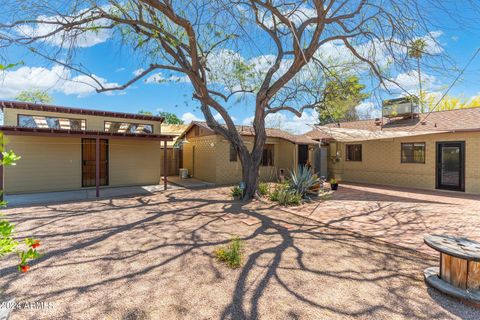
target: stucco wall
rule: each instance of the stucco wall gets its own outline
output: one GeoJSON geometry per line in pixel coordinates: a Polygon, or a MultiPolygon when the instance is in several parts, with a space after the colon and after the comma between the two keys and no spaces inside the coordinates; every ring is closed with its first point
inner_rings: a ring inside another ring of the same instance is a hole
{"type": "Polygon", "coordinates": [[[480,164],[479,160],[480,152],[480,133],[446,133],[440,134],[394,139],[362,142],[362,162],[345,161],[345,143],[331,143],[329,153],[330,157],[329,164],[329,175],[344,181],[357,182],[427,189],[433,190],[436,186],[436,142],[449,141],[465,141],[465,193],[480,193],[480,164]],[[401,163],[401,145],[405,142],[426,142],[426,155],[425,164],[401,163]],[[332,160],[338,148],[340,152],[341,161],[336,163],[332,160]]]}
{"type": "MultiPolygon", "coordinates": [[[[5,193],[20,193],[69,190],[80,189],[82,185],[81,148],[81,138],[38,137],[26,136],[6,136],[6,150],[12,150],[21,157],[16,166],[5,167],[5,193]]],[[[131,140],[109,139],[109,186],[146,185],[160,183],[161,153],[159,142],[131,140]]]]}
{"type": "Polygon", "coordinates": [[[59,138],[37,137],[15,136],[8,136],[6,139],[6,150],[12,150],[21,157],[16,166],[5,166],[4,183],[6,193],[15,193],[45,191],[64,190],[69,190],[81,188],[81,155],[80,138],[59,138]]]}
{"type": "Polygon", "coordinates": [[[104,131],[104,122],[107,121],[120,122],[124,122],[142,124],[149,124],[153,125],[154,134],[161,134],[161,123],[158,121],[139,120],[135,119],[109,117],[97,116],[74,114],[65,113],[47,112],[32,110],[25,110],[9,108],[4,108],[4,125],[9,126],[18,126],[18,121],[17,117],[19,114],[24,115],[33,115],[54,117],[74,119],[82,119],[86,120],[86,130],[97,131],[104,131]]]}
{"type": "Polygon", "coordinates": [[[116,186],[141,185],[151,185],[160,183],[161,159],[161,155],[160,142],[156,141],[145,141],[131,140],[109,139],[109,186],[116,186]]]}

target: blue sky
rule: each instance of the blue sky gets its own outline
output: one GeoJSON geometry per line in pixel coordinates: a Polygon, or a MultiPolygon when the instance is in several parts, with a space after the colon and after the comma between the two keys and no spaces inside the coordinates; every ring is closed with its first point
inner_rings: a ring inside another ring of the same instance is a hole
{"type": "MultiPolygon", "coordinates": [[[[173,112],[187,121],[203,118],[196,101],[192,100],[192,92],[190,84],[185,82],[173,83],[147,83],[140,81],[130,88],[121,93],[105,94],[97,94],[88,87],[72,83],[66,84],[54,77],[59,73],[58,67],[48,64],[24,50],[16,48],[6,51],[6,60],[13,62],[24,60],[24,65],[3,73],[0,85],[0,99],[11,100],[19,91],[35,87],[48,90],[55,99],[55,104],[76,107],[136,113],[140,110],[153,112],[164,111],[173,112]]],[[[100,37],[94,40],[90,45],[80,49],[77,59],[85,65],[97,76],[103,78],[106,83],[123,83],[129,80],[135,71],[145,66],[138,62],[140,59],[119,48],[116,44],[100,37]]],[[[444,50],[459,67],[463,67],[480,44],[478,30],[465,24],[462,28],[451,21],[438,26],[434,31],[438,34],[436,38],[444,50]]],[[[450,95],[460,95],[465,98],[480,95],[480,57],[478,57],[467,71],[461,81],[451,91],[450,95]]],[[[308,130],[308,124],[313,124],[315,115],[310,113],[302,119],[295,119],[294,114],[284,113],[278,120],[287,127],[292,126],[296,132],[308,130]]],[[[246,124],[253,113],[252,101],[248,100],[231,105],[230,112],[238,124],[246,124]]],[[[441,92],[455,79],[456,73],[450,72],[448,76],[430,78],[426,75],[426,82],[431,81],[431,90],[441,92]]],[[[376,117],[378,112],[369,112],[367,116],[376,117]]],[[[448,21],[439,15],[435,19],[439,21],[448,21]]],[[[411,81],[410,77],[403,77],[406,82],[411,81]]],[[[371,107],[376,105],[367,101],[371,107]]],[[[76,75],[66,76],[71,78],[76,75]]],[[[369,79],[363,79],[366,83],[369,79]]]]}

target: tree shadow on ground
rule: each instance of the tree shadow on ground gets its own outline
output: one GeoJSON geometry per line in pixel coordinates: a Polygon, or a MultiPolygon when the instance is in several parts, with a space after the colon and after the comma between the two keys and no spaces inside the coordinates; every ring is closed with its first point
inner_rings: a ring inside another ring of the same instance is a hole
{"type": "MultiPolygon", "coordinates": [[[[445,307],[445,302],[432,306],[432,300],[426,292],[422,279],[423,268],[437,263],[429,257],[358,233],[289,213],[267,204],[225,201],[223,195],[201,196],[201,190],[194,194],[187,192],[172,192],[156,197],[140,197],[127,201],[119,199],[75,206],[49,206],[32,219],[27,213],[11,213],[19,225],[26,224],[21,233],[35,232],[35,236],[60,244],[44,254],[35,267],[39,271],[73,269],[88,265],[105,268],[104,276],[70,284],[63,283],[69,279],[67,274],[58,279],[57,286],[51,286],[42,291],[27,293],[30,299],[45,300],[66,297],[70,299],[80,299],[97,291],[126,292],[125,285],[143,281],[147,277],[158,277],[158,281],[164,281],[168,267],[174,265],[172,292],[179,291],[184,276],[193,283],[199,282],[198,278],[187,278],[198,266],[205,268],[205,272],[226,286],[226,301],[218,306],[219,310],[213,317],[224,319],[242,319],[275,318],[280,315],[298,319],[312,314],[330,318],[356,317],[361,318],[381,317],[398,318],[449,318],[450,312],[466,319],[471,309],[457,303],[454,308],[445,307]],[[225,245],[233,235],[239,235],[246,246],[245,262],[239,271],[227,271],[215,261],[212,253],[215,248],[225,245]],[[119,265],[133,266],[110,273],[110,268],[119,265]],[[129,244],[125,249],[115,244],[120,240],[129,244]],[[250,225],[245,222],[253,220],[257,223],[250,225]]],[[[12,266],[0,268],[3,292],[23,292],[17,282],[21,281],[12,266]]],[[[195,311],[188,301],[175,307],[173,313],[180,317],[195,311]]],[[[125,311],[123,319],[147,312],[139,308],[125,311]]],[[[98,314],[107,314],[115,310],[108,304],[98,309],[98,314]]],[[[154,286],[148,285],[143,290],[160,290],[154,286]]],[[[65,310],[67,316],[75,316],[74,311],[65,310]]],[[[208,298],[209,292],[195,292],[208,298]]]]}

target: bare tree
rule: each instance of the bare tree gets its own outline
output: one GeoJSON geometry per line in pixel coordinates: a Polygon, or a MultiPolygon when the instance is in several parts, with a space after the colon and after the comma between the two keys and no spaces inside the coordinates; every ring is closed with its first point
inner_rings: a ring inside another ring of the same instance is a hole
{"type": "Polygon", "coordinates": [[[258,173],[266,138],[265,117],[269,114],[288,111],[299,117],[305,109],[314,109],[321,101],[326,82],[335,67],[353,68],[355,72],[368,72],[377,79],[379,87],[391,81],[385,71],[393,65],[409,70],[408,44],[421,37],[429,37],[430,24],[417,0],[305,0],[301,1],[271,0],[140,0],[36,1],[4,0],[2,4],[6,22],[0,25],[0,42],[3,47],[24,46],[40,57],[89,78],[88,84],[93,84],[98,92],[124,90],[136,82],[158,71],[172,73],[166,80],[188,79],[194,89],[193,98],[198,101],[209,127],[232,143],[239,155],[243,169],[243,179],[246,184],[245,199],[253,198],[258,182],[258,173]],[[125,84],[109,88],[79,61],[76,54],[82,47],[88,35],[104,36],[138,56],[143,68],[125,84]],[[253,124],[255,135],[253,146],[249,148],[243,141],[228,111],[231,99],[240,95],[250,96],[254,110],[253,124]],[[333,49],[340,50],[337,57],[330,54],[333,49]],[[218,113],[223,121],[215,120],[218,113]]]}

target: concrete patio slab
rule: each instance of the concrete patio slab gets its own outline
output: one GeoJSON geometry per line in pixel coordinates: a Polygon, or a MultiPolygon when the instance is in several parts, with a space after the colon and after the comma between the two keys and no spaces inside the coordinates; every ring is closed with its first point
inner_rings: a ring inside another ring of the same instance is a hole
{"type": "MultiPolygon", "coordinates": [[[[164,190],[163,184],[161,185],[139,186],[123,187],[115,187],[101,188],[100,193],[100,197],[96,199],[96,189],[88,189],[54,192],[47,192],[23,194],[5,195],[5,199],[8,203],[8,207],[19,207],[33,205],[56,203],[91,200],[105,199],[119,197],[141,195],[150,195],[164,190]]],[[[167,189],[182,189],[178,185],[169,184],[167,189]]]]}
{"type": "MultiPolygon", "coordinates": [[[[215,185],[212,183],[197,179],[193,178],[191,178],[183,179],[178,176],[169,176],[167,179],[169,183],[170,183],[189,189],[200,188],[211,187],[215,185]]],[[[163,182],[163,177],[162,180],[163,182]]]]}

